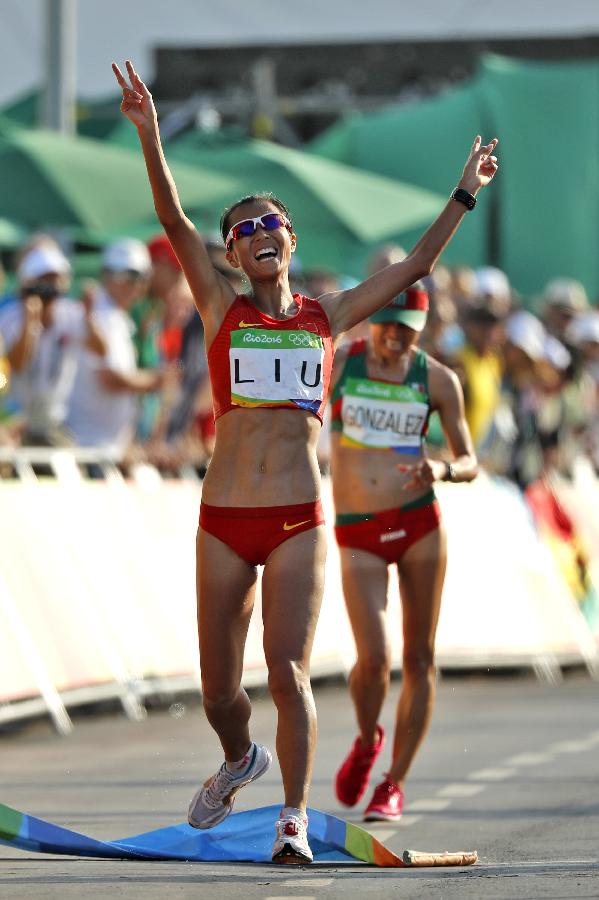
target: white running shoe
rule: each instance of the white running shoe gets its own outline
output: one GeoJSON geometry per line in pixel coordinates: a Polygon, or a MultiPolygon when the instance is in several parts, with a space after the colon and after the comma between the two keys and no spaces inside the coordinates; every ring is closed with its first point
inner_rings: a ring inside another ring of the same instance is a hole
{"type": "Polygon", "coordinates": [[[279,863],[294,864],[311,863],[314,858],[308,842],[307,831],[308,819],[304,816],[288,815],[279,819],[276,823],[276,838],[273,846],[272,855],[273,861],[279,863]]]}
{"type": "Polygon", "coordinates": [[[267,748],[254,742],[248,752],[250,759],[248,767],[241,775],[236,777],[228,771],[225,762],[215,775],[211,776],[195,794],[189,806],[188,813],[188,822],[193,828],[204,829],[211,828],[217,825],[227,817],[232,809],[236,793],[244,786],[255,780],[267,771],[271,764],[273,758],[267,748]]]}

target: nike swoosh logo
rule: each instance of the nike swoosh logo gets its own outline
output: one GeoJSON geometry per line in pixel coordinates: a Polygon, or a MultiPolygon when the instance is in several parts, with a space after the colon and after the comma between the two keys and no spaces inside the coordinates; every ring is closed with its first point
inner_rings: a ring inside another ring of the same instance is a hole
{"type": "Polygon", "coordinates": [[[283,527],[286,531],[294,529],[304,524],[308,524],[311,520],[305,520],[303,521],[298,523],[292,524],[288,524],[286,521],[283,526],[283,527]]]}
{"type": "Polygon", "coordinates": [[[260,327],[258,323],[246,323],[242,321],[238,322],[238,327],[242,328],[259,327],[260,327]]]}

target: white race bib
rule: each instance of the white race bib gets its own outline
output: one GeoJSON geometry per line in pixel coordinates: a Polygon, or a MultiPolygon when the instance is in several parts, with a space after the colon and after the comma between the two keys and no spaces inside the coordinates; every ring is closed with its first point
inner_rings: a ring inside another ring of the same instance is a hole
{"type": "Polygon", "coordinates": [[[321,337],[311,332],[300,330],[248,329],[231,331],[230,361],[231,403],[241,406],[266,406],[293,403],[316,412],[321,403],[324,395],[324,345],[321,337]]]}
{"type": "Polygon", "coordinates": [[[421,392],[407,385],[388,384],[359,378],[348,378],[345,383],[341,409],[342,427],[342,443],[353,446],[376,449],[391,449],[406,453],[419,453],[429,410],[429,406],[421,392]]]}

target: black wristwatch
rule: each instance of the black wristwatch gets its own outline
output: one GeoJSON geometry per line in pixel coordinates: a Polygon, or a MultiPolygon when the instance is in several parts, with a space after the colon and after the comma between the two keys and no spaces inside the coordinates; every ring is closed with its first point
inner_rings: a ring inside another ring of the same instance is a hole
{"type": "Polygon", "coordinates": [[[468,210],[472,210],[476,204],[476,197],[471,194],[464,189],[458,187],[450,194],[450,199],[453,199],[465,205],[468,210]]]}
{"type": "Polygon", "coordinates": [[[456,473],[453,464],[449,462],[446,462],[446,472],[441,480],[447,482],[456,482],[456,473]]]}

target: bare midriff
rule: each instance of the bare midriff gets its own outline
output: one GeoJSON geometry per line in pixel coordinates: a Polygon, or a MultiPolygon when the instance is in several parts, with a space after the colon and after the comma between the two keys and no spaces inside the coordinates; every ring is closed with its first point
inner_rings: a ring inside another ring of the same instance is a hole
{"type": "Polygon", "coordinates": [[[406,491],[402,487],[408,476],[397,469],[397,465],[413,465],[420,457],[414,454],[403,454],[390,450],[355,448],[342,445],[340,432],[333,432],[331,436],[331,461],[335,509],[337,514],[378,512],[407,505],[424,496],[430,492],[430,488],[406,491]]]}
{"type": "Polygon", "coordinates": [[[261,507],[284,506],[311,502],[320,498],[320,475],[316,453],[316,446],[321,428],[320,422],[316,416],[304,410],[259,408],[255,409],[240,408],[229,411],[217,419],[215,450],[203,483],[202,498],[208,504],[218,506],[241,507],[261,507]]]}

